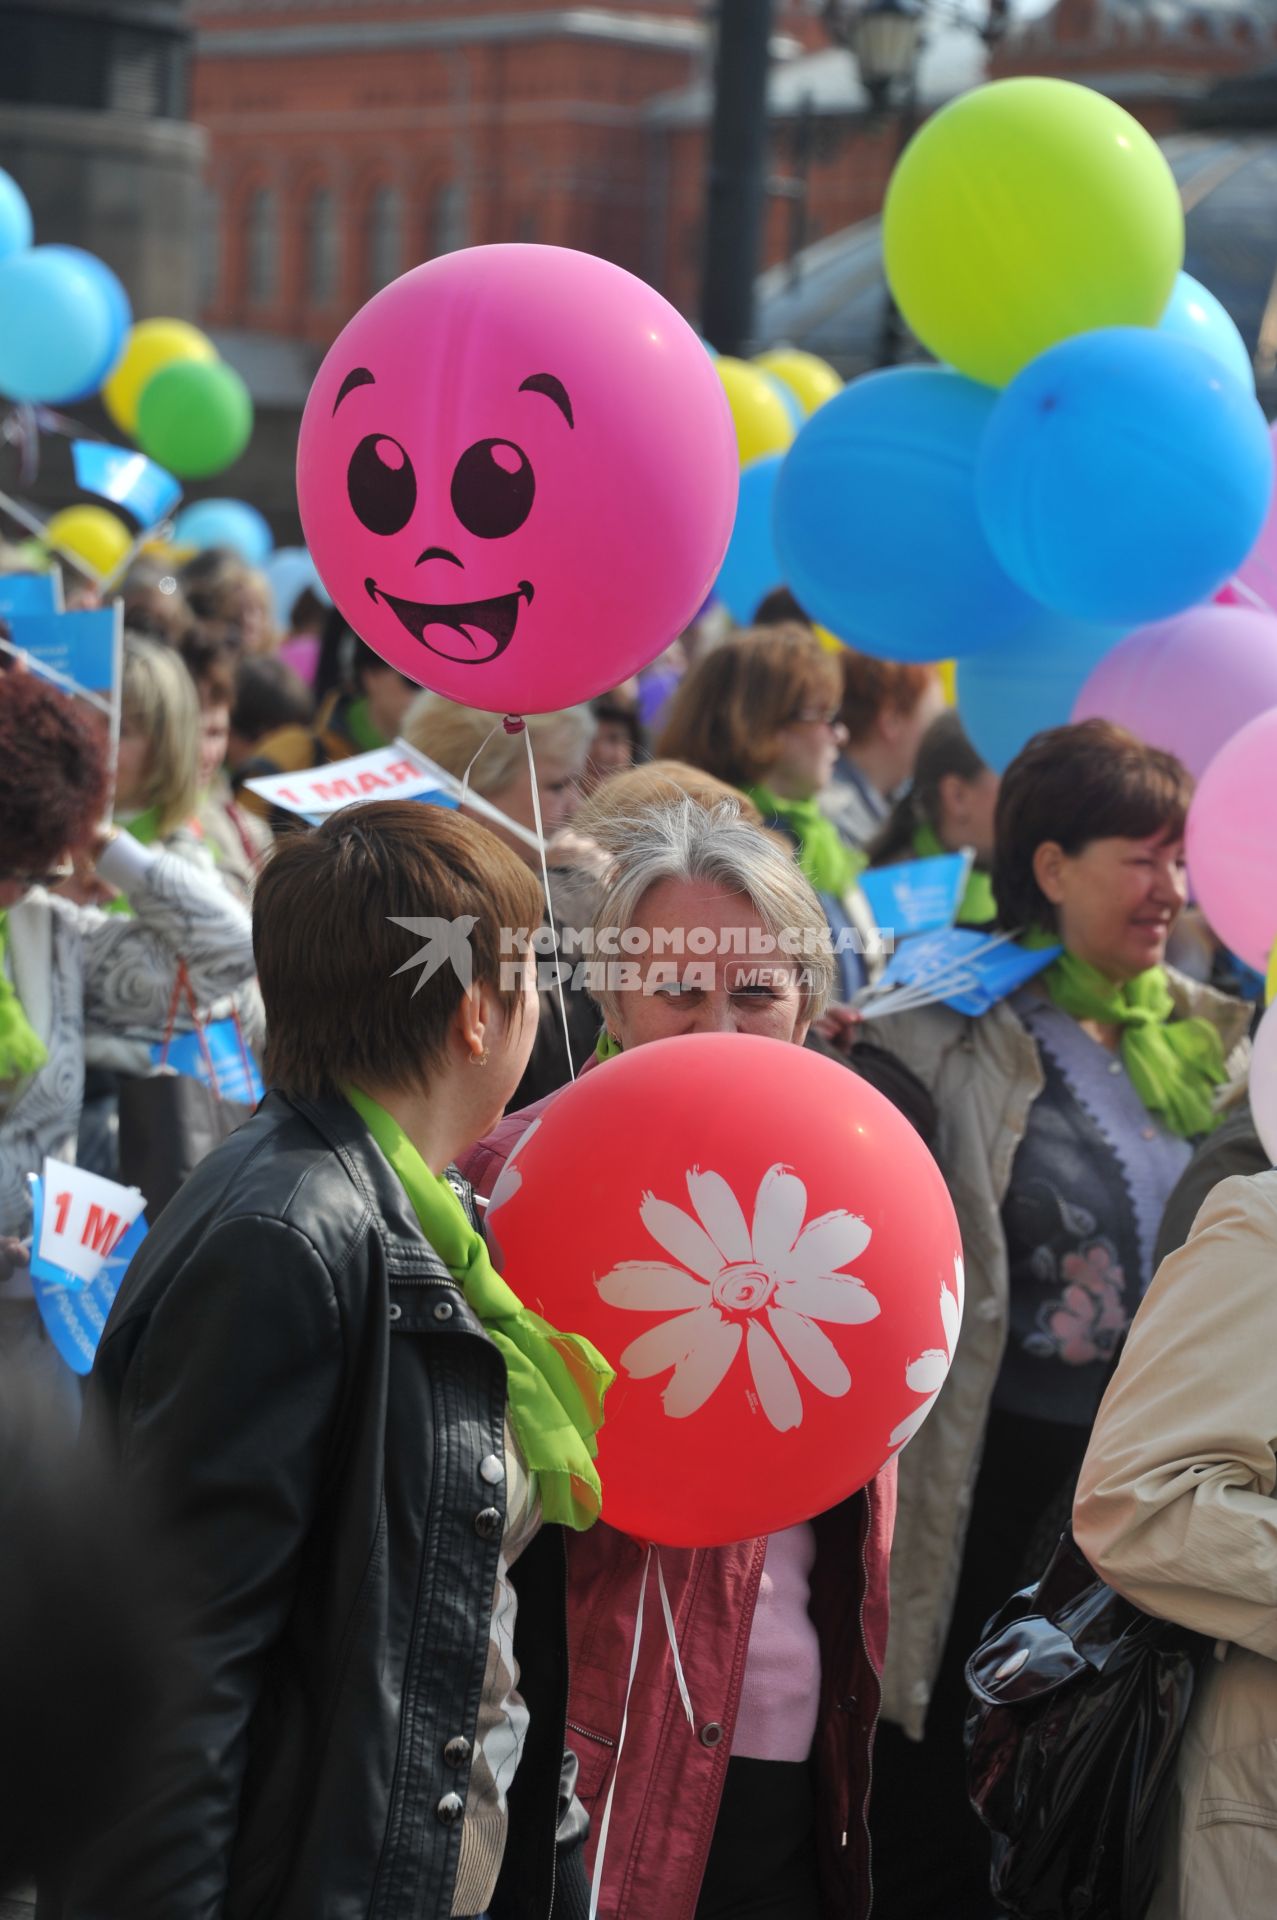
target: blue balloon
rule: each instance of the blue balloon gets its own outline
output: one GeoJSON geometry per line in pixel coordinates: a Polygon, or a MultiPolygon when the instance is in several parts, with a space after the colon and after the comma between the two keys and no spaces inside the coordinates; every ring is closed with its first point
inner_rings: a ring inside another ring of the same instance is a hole
{"type": "Polygon", "coordinates": [[[37,247],[0,259],[0,391],[17,401],[59,405],[91,391],[94,375],[109,352],[113,330],[111,307],[99,278],[61,248],[37,247]]]}
{"type": "Polygon", "coordinates": [[[1169,302],[1158,327],[1159,332],[1197,345],[1213,355],[1224,367],[1253,392],[1255,388],[1255,373],[1252,359],[1241,334],[1226,308],[1206,287],[1184,271],[1177,276],[1169,302]]]}
{"type": "Polygon", "coordinates": [[[8,173],[0,168],[0,260],[30,247],[33,236],[33,222],[28,202],[18,185],[8,173]]]}
{"type": "Polygon", "coordinates": [[[949,369],[912,367],[867,375],[845,388],[806,421],[785,458],[776,492],[775,536],[784,579],[808,615],[861,651],[895,660],[928,662],[1000,644],[1033,621],[1039,610],[999,567],[980,527],[974,494],[977,456],[997,395],[949,369]]]}
{"type": "Polygon", "coordinates": [[[773,537],[773,512],[775,492],[784,456],[775,453],[750,464],[741,472],[736,513],[732,534],[724,560],[713,590],[739,624],[750,624],[761,600],[784,581],[773,537]]]}
{"type": "Polygon", "coordinates": [[[1201,348],[1155,330],[1114,327],[1066,339],[1029,364],[998,398],[980,456],[977,484],[981,522],[1006,573],[1043,604],[1069,618],[1128,627],[1163,619],[1213,595],[1248,555],[1265,520],[1273,485],[1273,455],[1265,417],[1252,393],[1201,348]]]}
{"type": "Polygon", "coordinates": [[[1030,738],[1040,730],[1069,723],[1076,698],[1092,669],[1124,636],[1124,629],[1072,622],[1042,611],[1035,626],[1017,639],[1015,645],[988,650],[957,663],[957,707],[969,739],[989,766],[1000,774],[1030,738]]]}
{"type": "Polygon", "coordinates": [[[288,633],[293,609],[302,592],[310,588],[324,604],[332,604],[306,547],[277,549],[264,564],[263,571],[272,591],[276,624],[282,632],[288,633]]]}
{"type": "Polygon", "coordinates": [[[109,309],[111,325],[111,340],[101,363],[76,399],[87,397],[98,391],[114,366],[122,351],[133,320],[131,305],[127,292],[116,274],[98,257],[78,247],[51,245],[41,250],[47,255],[64,258],[76,264],[98,284],[109,309]]]}
{"type": "Polygon", "coordinates": [[[232,499],[206,499],[190,504],[177,516],[173,536],[174,544],[199,548],[226,547],[238,554],[248,565],[256,567],[266,561],[272,550],[273,538],[268,523],[256,509],[246,503],[232,499]]]}

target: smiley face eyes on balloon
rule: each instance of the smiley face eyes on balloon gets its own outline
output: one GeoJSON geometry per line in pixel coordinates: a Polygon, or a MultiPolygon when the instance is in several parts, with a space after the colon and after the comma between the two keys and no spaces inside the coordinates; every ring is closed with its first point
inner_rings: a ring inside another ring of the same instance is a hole
{"type": "Polygon", "coordinates": [[[413,467],[403,447],[391,437],[371,433],[360,441],[351,458],[347,472],[347,489],[352,508],[363,525],[373,534],[390,535],[400,532],[407,524],[416,506],[417,484],[413,467]]]}
{"type": "Polygon", "coordinates": [[[536,478],[524,452],[511,441],[487,438],[470,446],[458,460],[451,482],[451,499],[455,514],[465,529],[480,539],[495,539],[508,536],[524,524],[532,508],[536,478]]]}

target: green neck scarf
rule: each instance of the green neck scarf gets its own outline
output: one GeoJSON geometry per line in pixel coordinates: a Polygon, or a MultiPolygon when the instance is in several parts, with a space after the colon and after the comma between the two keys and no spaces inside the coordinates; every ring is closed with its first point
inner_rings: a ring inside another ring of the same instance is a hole
{"type": "Polygon", "coordinates": [[[345,717],[346,729],[353,745],[362,753],[382,748],[388,744],[371,720],[369,713],[369,702],[365,696],[352,701],[346,711],[345,717]]]}
{"type": "Polygon", "coordinates": [[[601,1484],[593,1463],[606,1390],[616,1376],[596,1349],[581,1336],[562,1334],[526,1308],[494,1268],[481,1235],[473,1228],[447,1179],[433,1174],[394,1118],[360,1091],[349,1086],[343,1090],[401,1182],[427,1240],[446,1265],[506,1362],[509,1421],[529,1469],[536,1477],[545,1520],[583,1531],[597,1520],[601,1507],[601,1484]]]}
{"type": "Polygon", "coordinates": [[[8,912],[0,910],[0,1083],[16,1080],[35,1072],[46,1064],[49,1056],[46,1046],[29,1023],[21,1002],[4,966],[4,957],[8,942],[8,912]]]}
{"type": "MultiPolygon", "coordinates": [[[[1228,1080],[1220,1035],[1209,1021],[1201,1017],[1175,1018],[1172,993],[1163,967],[1152,967],[1128,982],[1117,984],[1067,950],[1041,976],[1055,1005],[1074,1018],[1115,1025],[1121,1029],[1121,1056],[1133,1086],[1148,1111],[1158,1114],[1170,1131],[1186,1139],[1209,1133],[1221,1122],[1212,1105],[1212,1091],[1228,1080]]],[[[1034,929],[1021,943],[1029,948],[1056,943],[1055,936],[1034,929]]]]}
{"type": "Polygon", "coordinates": [[[781,797],[765,786],[757,785],[744,789],[768,822],[776,821],[790,832],[797,842],[799,866],[815,890],[842,896],[854,887],[860,874],[868,864],[867,857],[850,847],[839,834],[834,824],[823,812],[815,799],[797,800],[781,797]]]}
{"type": "Polygon", "coordinates": [[[600,1034],[596,1043],[595,1054],[597,1060],[605,1061],[615,1057],[623,1051],[621,1043],[604,1029],[600,1034]]]}
{"type": "MultiPolygon", "coordinates": [[[[973,865],[956,915],[956,925],[983,926],[996,921],[997,911],[990,874],[973,865]]],[[[948,851],[930,826],[924,822],[915,829],[911,843],[915,855],[921,858],[944,856],[948,851]]]]}

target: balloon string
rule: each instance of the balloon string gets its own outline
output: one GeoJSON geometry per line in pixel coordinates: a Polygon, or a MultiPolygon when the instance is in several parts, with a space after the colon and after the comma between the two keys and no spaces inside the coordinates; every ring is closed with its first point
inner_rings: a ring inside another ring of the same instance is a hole
{"type": "Polygon", "coordinates": [[[601,1821],[590,1894],[589,1920],[597,1920],[603,1870],[617,1781],[626,1737],[631,1696],[638,1665],[643,1629],[647,1585],[653,1550],[649,1543],[644,1556],[639,1597],[635,1620],[634,1637],[615,1761],[601,1821]]]}
{"type": "MultiPolygon", "coordinates": [[[[529,770],[532,802],[540,859],[555,966],[555,985],[563,1032],[570,1079],[575,1082],[576,1077],[562,976],[562,966],[559,960],[559,938],[553,907],[533,748],[530,733],[523,721],[518,719],[517,726],[524,732],[529,770]]],[[[515,730],[515,721],[513,715],[503,723],[509,732],[515,730]]]]}
{"type": "Polygon", "coordinates": [[[659,1549],[656,1549],[656,1562],[659,1592],[668,1640],[672,1655],[677,1686],[689,1727],[695,1733],[695,1718],[677,1640],[673,1617],[663,1572],[659,1549]]]}
{"type": "Polygon", "coordinates": [[[469,797],[469,784],[471,772],[485,749],[495,734],[504,723],[498,720],[486,734],[465,768],[461,780],[460,800],[463,804],[469,797]]]}
{"type": "Polygon", "coordinates": [[[1228,583],[1229,587],[1240,595],[1253,606],[1266,612],[1274,611],[1267,600],[1247,583],[1235,576],[1228,583]]]}

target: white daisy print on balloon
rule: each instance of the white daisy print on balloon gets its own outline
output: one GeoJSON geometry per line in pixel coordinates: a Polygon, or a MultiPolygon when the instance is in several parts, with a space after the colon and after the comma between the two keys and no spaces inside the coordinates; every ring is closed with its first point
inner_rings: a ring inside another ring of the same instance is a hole
{"type": "Polygon", "coordinates": [[[665,1412],[678,1419],[697,1412],[723,1384],[743,1344],[759,1404],[772,1426],[783,1433],[802,1424],[804,1400],[796,1373],[824,1395],[838,1399],[851,1389],[851,1377],[845,1362],[818,1322],[841,1326],[864,1324],[879,1315],[879,1301],[855,1275],[842,1271],[867,1248],[872,1231],[862,1218],[839,1209],[804,1223],[808,1200],[804,1183],[787,1166],[771,1166],[759,1185],[750,1222],[729,1183],[718,1173],[693,1169],[686,1177],[693,1213],[647,1192],[638,1210],[644,1227],[668,1258],[622,1262],[596,1282],[602,1300],[617,1308],[671,1316],[638,1336],[619,1356],[629,1376],[642,1379],[673,1369],[662,1395],[665,1412]]]}
{"type": "Polygon", "coordinates": [[[939,1294],[940,1313],[945,1341],[945,1349],[928,1349],[906,1367],[906,1384],[912,1391],[926,1396],[920,1405],[895,1428],[890,1437],[890,1445],[894,1449],[904,1445],[920,1428],[930,1411],[947,1376],[956,1346],[961,1323],[964,1300],[964,1267],[961,1255],[954,1255],[954,1290],[942,1283],[939,1294]]]}

